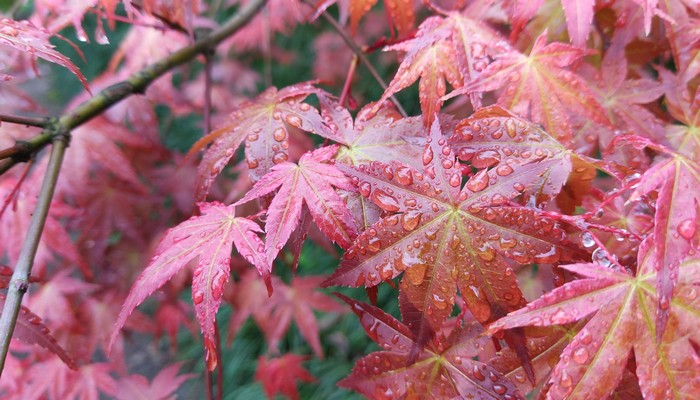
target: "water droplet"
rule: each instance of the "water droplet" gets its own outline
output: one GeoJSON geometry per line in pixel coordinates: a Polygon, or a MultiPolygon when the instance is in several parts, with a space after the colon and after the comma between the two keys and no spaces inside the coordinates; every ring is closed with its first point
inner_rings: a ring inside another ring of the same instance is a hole
{"type": "Polygon", "coordinates": [[[413,175],[411,169],[407,167],[399,167],[396,171],[396,176],[398,183],[404,186],[407,186],[413,183],[413,175]]]}
{"type": "Polygon", "coordinates": [[[371,190],[371,185],[369,182],[363,181],[358,185],[358,189],[360,194],[365,197],[369,197],[371,190]]]}
{"type": "Polygon", "coordinates": [[[204,294],[203,293],[198,291],[193,294],[193,302],[196,306],[197,305],[202,303],[204,298],[204,294]]]}
{"type": "Polygon", "coordinates": [[[273,132],[273,137],[277,142],[281,142],[282,141],[286,138],[287,134],[286,130],[281,127],[277,127],[273,132]]]}
{"type": "Polygon", "coordinates": [[[571,387],[573,383],[572,380],[571,376],[564,370],[561,375],[560,383],[562,387],[566,388],[571,387]]]}
{"type": "Polygon", "coordinates": [[[395,212],[400,210],[399,204],[396,199],[380,189],[375,189],[371,194],[370,199],[381,208],[386,211],[391,212],[395,212]]]}
{"type": "Polygon", "coordinates": [[[499,165],[496,169],[496,173],[500,176],[506,176],[510,175],[514,171],[512,167],[506,164],[501,164],[503,165],[499,165]]]}
{"type": "Polygon", "coordinates": [[[288,157],[288,156],[286,153],[282,152],[278,152],[273,155],[272,160],[274,164],[279,164],[284,162],[287,161],[288,157]]]}
{"type": "Polygon", "coordinates": [[[662,310],[666,310],[669,308],[670,304],[668,296],[664,295],[662,295],[659,300],[659,308],[662,310]]]}
{"type": "Polygon", "coordinates": [[[497,151],[488,149],[477,152],[471,160],[472,165],[476,168],[486,168],[495,165],[500,162],[500,156],[497,151]]]}
{"type": "Polygon", "coordinates": [[[422,158],[423,165],[425,166],[429,165],[432,161],[434,156],[432,148],[428,145],[427,144],[423,153],[422,158]]]}
{"type": "Polygon", "coordinates": [[[298,116],[294,115],[287,115],[285,119],[285,120],[288,124],[297,128],[301,128],[302,124],[302,121],[298,116]]]}
{"type": "Polygon", "coordinates": [[[249,169],[254,169],[258,167],[259,165],[259,163],[257,159],[256,158],[252,158],[247,160],[247,164],[249,169]]]}
{"type": "Polygon", "coordinates": [[[678,225],[677,230],[678,234],[687,240],[692,240],[695,234],[697,228],[697,224],[695,220],[691,219],[688,219],[683,221],[678,225]]]}
{"type": "Polygon", "coordinates": [[[495,384],[493,387],[494,392],[500,395],[504,395],[507,391],[507,390],[506,386],[499,384],[495,384]]]}
{"type": "Polygon", "coordinates": [[[592,262],[600,265],[605,267],[609,267],[611,263],[605,250],[604,250],[600,248],[596,248],[592,255],[592,262]]]}
{"type": "Polygon", "coordinates": [[[584,247],[588,248],[593,247],[596,243],[592,236],[589,232],[584,232],[581,236],[581,241],[584,247]]]}
{"type": "Polygon", "coordinates": [[[488,185],[489,180],[488,177],[488,170],[482,170],[476,174],[466,183],[466,187],[473,192],[478,192],[485,189],[488,185]]]}
{"type": "Polygon", "coordinates": [[[421,218],[421,213],[414,211],[408,211],[401,216],[401,223],[403,228],[407,231],[413,231],[417,227],[420,222],[421,218]]]}
{"type": "Polygon", "coordinates": [[[584,364],[588,359],[588,352],[586,348],[582,347],[580,347],[575,350],[572,355],[572,359],[577,363],[580,364],[584,364]]]}
{"type": "Polygon", "coordinates": [[[459,187],[461,184],[461,176],[457,173],[455,173],[450,176],[449,181],[450,186],[455,187],[459,187]]]}
{"type": "Polygon", "coordinates": [[[478,365],[474,365],[473,368],[473,374],[475,378],[481,381],[485,381],[485,377],[482,372],[478,365]]]}

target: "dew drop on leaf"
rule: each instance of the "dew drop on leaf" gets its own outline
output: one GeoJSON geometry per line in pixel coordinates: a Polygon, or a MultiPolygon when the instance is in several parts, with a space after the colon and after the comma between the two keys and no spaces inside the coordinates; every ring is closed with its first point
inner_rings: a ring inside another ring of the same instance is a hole
{"type": "Polygon", "coordinates": [[[507,391],[507,390],[506,386],[499,384],[495,384],[493,387],[494,392],[500,395],[504,395],[507,391]]]}
{"type": "Polygon", "coordinates": [[[477,192],[481,191],[487,187],[489,180],[488,175],[488,170],[482,170],[475,175],[467,182],[466,187],[473,192],[477,192]]]}
{"type": "Polygon", "coordinates": [[[193,294],[193,302],[196,306],[197,305],[202,303],[204,298],[204,294],[202,292],[198,291],[193,294]]]}
{"type": "Polygon", "coordinates": [[[584,247],[588,248],[592,247],[596,244],[595,241],[592,236],[589,232],[584,232],[581,236],[581,241],[584,247]]]}
{"type": "Polygon", "coordinates": [[[425,166],[429,165],[432,161],[434,156],[432,148],[430,146],[426,146],[426,147],[423,153],[422,158],[423,165],[425,166]]]}
{"type": "Polygon", "coordinates": [[[420,222],[421,218],[421,213],[414,211],[410,211],[403,214],[401,218],[401,223],[403,228],[407,231],[413,231],[417,227],[420,222]]]}
{"type": "Polygon", "coordinates": [[[399,204],[397,200],[392,196],[388,194],[384,191],[380,189],[375,189],[371,194],[370,199],[382,209],[389,212],[395,212],[400,210],[399,204]]]}
{"type": "Polygon", "coordinates": [[[588,352],[586,348],[584,347],[579,347],[574,351],[572,355],[572,359],[577,363],[580,364],[584,364],[588,359],[588,352]]]}
{"type": "Polygon", "coordinates": [[[683,221],[678,225],[677,230],[680,236],[687,240],[692,240],[695,234],[697,227],[697,221],[690,219],[688,219],[683,221]]]}
{"type": "Polygon", "coordinates": [[[287,115],[285,119],[285,120],[288,124],[297,128],[301,128],[302,124],[302,121],[298,116],[294,115],[287,115]]]}

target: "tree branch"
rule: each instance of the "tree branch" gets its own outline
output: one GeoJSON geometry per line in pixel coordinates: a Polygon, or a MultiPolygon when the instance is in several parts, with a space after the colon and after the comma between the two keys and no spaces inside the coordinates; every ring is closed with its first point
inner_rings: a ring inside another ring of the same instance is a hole
{"type": "MultiPolygon", "coordinates": [[[[31,270],[52,199],[64,154],[70,139],[70,130],[84,123],[130,95],[143,92],[153,81],[175,67],[192,60],[198,55],[212,50],[222,41],[237,31],[249,21],[265,3],[265,0],[253,0],[244,6],[225,24],[206,37],[137,72],[125,81],[112,85],[63,116],[47,124],[42,133],[25,142],[30,148],[30,156],[51,142],[53,145],[48,166],[28,231],[9,285],[6,301],[0,317],[0,376],[1,376],[23,296],[27,289],[31,270]]],[[[10,162],[20,159],[16,156],[12,156],[10,162]]]]}
{"type": "MultiPolygon", "coordinates": [[[[347,45],[359,59],[382,88],[385,92],[388,87],[386,83],[376,70],[364,53],[352,39],[347,34],[334,18],[329,15],[325,10],[321,15],[333,28],[340,35],[347,45]]],[[[402,116],[407,117],[408,115],[396,97],[393,94],[390,99],[402,116]]]]}
{"type": "Polygon", "coordinates": [[[43,118],[29,117],[19,116],[0,114],[0,124],[5,122],[10,123],[18,124],[28,126],[40,127],[42,128],[46,127],[49,122],[49,118],[43,118]]]}
{"type": "MultiPolygon", "coordinates": [[[[239,12],[223,25],[205,37],[157,62],[148,66],[132,75],[127,79],[106,88],[90,99],[84,102],[71,111],[60,118],[55,126],[65,130],[70,131],[100,114],[113,105],[134,94],[143,93],[150,84],[158,78],[176,67],[191,61],[197,56],[211,50],[242,27],[259,11],[267,0],[254,0],[241,7],[239,12]]],[[[56,130],[45,129],[42,133],[27,140],[24,157],[28,159],[47,145],[53,140],[56,130]]]]}

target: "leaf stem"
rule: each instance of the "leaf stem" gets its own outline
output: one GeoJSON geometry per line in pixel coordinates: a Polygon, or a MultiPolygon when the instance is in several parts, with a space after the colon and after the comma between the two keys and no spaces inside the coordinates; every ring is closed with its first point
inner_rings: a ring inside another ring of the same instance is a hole
{"type": "MultiPolygon", "coordinates": [[[[24,154],[30,156],[50,143],[53,145],[46,173],[44,177],[37,202],[8,290],[7,297],[0,319],[0,377],[3,370],[10,343],[20,308],[22,298],[28,287],[29,277],[53,195],[64,154],[69,142],[71,130],[98,115],[116,103],[133,94],[143,93],[152,82],[172,69],[192,60],[198,55],[211,51],[221,42],[244,26],[265,4],[267,0],[253,0],[244,6],[226,23],[206,37],[190,45],[185,47],[132,75],[126,80],[106,88],[94,97],[84,102],[65,115],[48,123],[40,134],[26,141],[29,151],[24,154]]],[[[23,161],[16,156],[12,156],[10,163],[23,161]]]]}

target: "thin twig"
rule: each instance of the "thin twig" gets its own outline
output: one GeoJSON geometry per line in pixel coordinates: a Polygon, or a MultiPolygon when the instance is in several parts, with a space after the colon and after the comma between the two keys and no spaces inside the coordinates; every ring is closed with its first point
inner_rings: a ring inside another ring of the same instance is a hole
{"type": "MultiPolygon", "coordinates": [[[[23,296],[27,289],[31,270],[53,195],[65,150],[68,144],[71,130],[89,120],[130,95],[143,92],[152,82],[172,69],[192,60],[198,55],[212,50],[222,41],[237,31],[249,21],[265,3],[265,0],[253,0],[245,5],[224,25],[207,36],[134,74],[125,81],[112,85],[47,126],[42,133],[27,141],[34,153],[49,143],[53,144],[50,159],[37,202],[13,275],[9,284],[7,296],[0,318],[0,377],[3,369],[23,296]]],[[[16,157],[9,160],[15,161],[16,157]]]]}
{"type": "Polygon", "coordinates": [[[204,129],[203,136],[205,136],[211,132],[211,113],[212,101],[211,97],[212,81],[212,66],[213,54],[208,52],[204,55],[205,57],[204,74],[205,85],[204,90],[204,100],[203,121],[204,129]]]}
{"type": "Polygon", "coordinates": [[[30,117],[1,114],[0,115],[0,124],[7,122],[8,123],[18,124],[28,126],[40,127],[43,128],[47,126],[49,122],[49,118],[44,118],[30,117]]]}
{"type": "MultiPolygon", "coordinates": [[[[347,45],[359,59],[382,88],[385,92],[388,87],[386,83],[379,74],[364,53],[354,41],[347,34],[343,28],[339,25],[337,21],[326,12],[324,11],[321,15],[333,28],[340,35],[347,45]]],[[[396,97],[392,95],[390,99],[402,116],[407,117],[408,115],[396,97]]]]}

